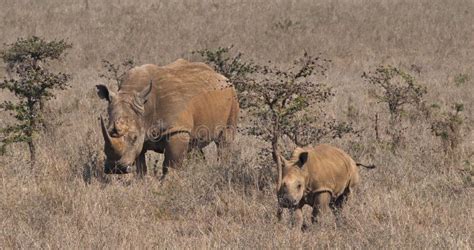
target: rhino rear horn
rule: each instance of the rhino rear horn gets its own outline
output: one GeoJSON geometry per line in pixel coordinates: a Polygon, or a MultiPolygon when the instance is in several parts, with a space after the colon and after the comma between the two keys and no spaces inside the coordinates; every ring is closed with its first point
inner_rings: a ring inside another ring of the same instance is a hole
{"type": "Polygon", "coordinates": [[[143,104],[146,103],[147,100],[152,89],[152,81],[150,81],[149,85],[139,93],[138,92],[138,97],[143,104]]]}

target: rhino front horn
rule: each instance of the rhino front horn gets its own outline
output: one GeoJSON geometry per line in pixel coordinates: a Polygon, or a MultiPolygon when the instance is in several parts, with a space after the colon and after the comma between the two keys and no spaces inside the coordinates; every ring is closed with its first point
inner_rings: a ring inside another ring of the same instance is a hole
{"type": "Polygon", "coordinates": [[[108,130],[106,129],[104,121],[102,115],[100,115],[101,126],[102,132],[105,142],[105,144],[110,146],[112,144],[112,140],[109,133],[108,134],[108,130]]]}

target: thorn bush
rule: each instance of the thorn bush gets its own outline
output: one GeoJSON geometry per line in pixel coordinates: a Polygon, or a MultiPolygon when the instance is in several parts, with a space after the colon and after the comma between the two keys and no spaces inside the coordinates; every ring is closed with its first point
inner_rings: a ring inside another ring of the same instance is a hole
{"type": "MultiPolygon", "coordinates": [[[[202,56],[205,62],[213,66],[215,70],[227,77],[235,86],[238,92],[241,108],[245,109],[251,117],[249,127],[245,128],[246,133],[254,135],[272,144],[273,152],[279,151],[280,140],[284,137],[290,139],[295,145],[302,146],[317,142],[324,137],[340,137],[348,133],[356,133],[350,123],[341,123],[329,118],[322,108],[322,104],[329,101],[334,94],[331,88],[317,79],[325,76],[330,61],[319,57],[312,56],[305,52],[302,57],[296,60],[287,68],[283,69],[275,66],[270,62],[266,65],[259,65],[251,61],[247,62],[243,61],[241,53],[237,53],[233,56],[229,54],[232,46],[224,48],[207,49],[194,52],[202,56]]],[[[262,153],[262,162],[268,162],[269,151],[262,153]]]]}
{"type": "Polygon", "coordinates": [[[390,136],[392,141],[391,142],[394,148],[398,147],[402,142],[404,136],[403,134],[405,129],[402,125],[402,117],[406,112],[406,107],[418,108],[422,108],[424,104],[423,99],[424,96],[427,92],[426,88],[417,84],[414,77],[402,70],[392,66],[379,66],[372,72],[364,72],[362,78],[370,85],[374,87],[370,93],[376,99],[378,103],[383,103],[389,112],[389,128],[387,128],[387,132],[390,136]]]}
{"type": "Polygon", "coordinates": [[[0,89],[5,89],[13,93],[17,99],[16,101],[5,101],[0,104],[0,109],[8,112],[16,119],[16,123],[12,124],[0,129],[0,153],[5,153],[7,144],[22,142],[28,144],[30,153],[31,165],[34,166],[35,162],[36,147],[34,141],[36,134],[44,124],[42,117],[43,115],[43,106],[45,102],[56,96],[54,90],[65,90],[68,86],[68,81],[72,78],[69,74],[51,72],[48,68],[50,61],[59,60],[66,50],[73,46],[63,40],[44,41],[44,39],[35,36],[28,38],[20,38],[14,43],[6,45],[6,48],[0,52],[0,56],[6,65],[10,76],[0,83],[0,89]]]}
{"type": "Polygon", "coordinates": [[[99,77],[103,78],[109,81],[114,81],[117,85],[118,89],[120,86],[127,72],[135,66],[135,62],[132,58],[127,58],[122,62],[118,64],[115,64],[105,59],[102,60],[102,65],[105,71],[105,72],[99,74],[99,77]]]}

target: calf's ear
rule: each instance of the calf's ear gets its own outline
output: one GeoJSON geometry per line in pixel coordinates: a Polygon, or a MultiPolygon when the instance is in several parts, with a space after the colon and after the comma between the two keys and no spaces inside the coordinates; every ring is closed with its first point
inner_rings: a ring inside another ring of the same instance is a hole
{"type": "Polygon", "coordinates": [[[115,99],[116,94],[112,91],[110,91],[107,87],[107,86],[100,84],[101,85],[96,85],[97,91],[98,96],[102,99],[106,99],[109,102],[111,102],[114,97],[115,99]]]}
{"type": "Polygon", "coordinates": [[[307,161],[308,159],[308,152],[301,152],[298,157],[298,161],[297,164],[301,169],[307,161]]]}

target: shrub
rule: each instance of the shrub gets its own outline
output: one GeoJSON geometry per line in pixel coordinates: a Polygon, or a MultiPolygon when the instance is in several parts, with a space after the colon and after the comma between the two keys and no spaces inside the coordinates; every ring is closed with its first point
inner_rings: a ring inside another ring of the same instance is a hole
{"type": "MultiPolygon", "coordinates": [[[[325,75],[329,61],[321,58],[312,56],[306,53],[299,59],[294,61],[290,67],[283,69],[270,65],[257,65],[252,62],[243,62],[241,52],[231,57],[228,53],[232,47],[213,49],[208,49],[195,52],[203,56],[205,61],[214,67],[216,71],[226,76],[230,81],[234,83],[239,94],[240,105],[251,115],[250,125],[245,129],[248,134],[254,135],[272,144],[273,160],[280,166],[279,158],[275,154],[280,151],[280,141],[285,137],[298,146],[303,146],[313,142],[317,142],[324,137],[341,137],[345,134],[356,132],[349,123],[340,123],[328,118],[321,105],[329,100],[334,94],[331,88],[315,79],[325,75]]],[[[268,165],[269,150],[261,153],[263,165],[268,165]]]]}
{"type": "Polygon", "coordinates": [[[407,107],[412,106],[410,107],[420,108],[423,104],[423,97],[427,92],[425,88],[417,84],[414,77],[398,68],[390,66],[378,66],[374,72],[363,73],[362,78],[369,84],[376,88],[372,93],[378,103],[384,103],[389,113],[389,128],[386,130],[391,137],[393,146],[395,147],[399,146],[403,138],[403,133],[404,129],[402,125],[402,116],[405,112],[407,107]]]}
{"type": "MultiPolygon", "coordinates": [[[[466,187],[474,187],[474,164],[469,161],[470,160],[465,160],[463,165],[465,166],[461,169],[461,174],[463,182],[466,187]]],[[[472,157],[472,154],[471,155],[472,157]]]]}
{"type": "Polygon", "coordinates": [[[271,28],[274,30],[286,32],[288,32],[292,29],[302,29],[304,28],[301,22],[299,21],[295,21],[287,18],[285,19],[279,20],[272,24],[271,28]]]}
{"type": "Polygon", "coordinates": [[[119,88],[127,72],[135,66],[135,63],[133,59],[129,58],[118,64],[115,64],[106,59],[102,60],[102,65],[105,70],[105,72],[99,74],[99,77],[103,78],[109,81],[114,81],[117,85],[119,88]]]}
{"type": "Polygon", "coordinates": [[[462,73],[457,75],[456,75],[454,79],[454,82],[457,87],[460,87],[464,85],[468,82],[471,80],[469,79],[471,79],[469,74],[462,73]]]}
{"type": "Polygon", "coordinates": [[[242,59],[243,53],[238,52],[231,56],[230,53],[233,47],[232,45],[227,47],[219,47],[216,49],[205,49],[194,51],[191,53],[200,55],[207,64],[211,65],[215,70],[229,79],[237,90],[239,97],[240,106],[244,108],[248,106],[247,91],[247,86],[248,82],[252,82],[251,74],[256,73],[261,67],[250,61],[247,62],[242,59]]]}
{"type": "MultiPolygon", "coordinates": [[[[451,110],[446,112],[438,112],[434,113],[434,118],[431,124],[431,130],[433,134],[441,139],[443,147],[445,154],[452,156],[457,150],[462,140],[462,132],[465,118],[462,112],[464,111],[464,105],[460,103],[455,103],[457,104],[452,105],[451,110]]],[[[435,108],[437,106],[431,106],[435,108]]]]}
{"type": "Polygon", "coordinates": [[[35,135],[43,125],[42,113],[44,102],[56,96],[53,90],[63,90],[68,87],[67,83],[71,78],[69,74],[50,72],[47,68],[49,62],[53,60],[59,60],[64,51],[73,46],[63,40],[48,42],[38,37],[33,36],[25,39],[21,38],[0,52],[0,56],[7,66],[7,70],[12,76],[0,83],[0,89],[7,89],[15,95],[18,100],[14,102],[10,101],[5,101],[0,104],[0,109],[7,111],[16,119],[17,123],[10,125],[0,130],[2,136],[0,139],[0,152],[4,153],[7,145],[12,143],[23,142],[28,144],[30,155],[31,165],[34,166],[35,162],[35,152],[36,150],[34,140],[35,135]]]}

